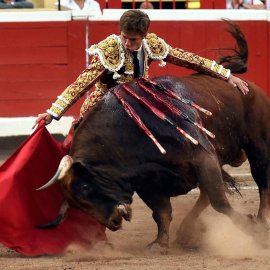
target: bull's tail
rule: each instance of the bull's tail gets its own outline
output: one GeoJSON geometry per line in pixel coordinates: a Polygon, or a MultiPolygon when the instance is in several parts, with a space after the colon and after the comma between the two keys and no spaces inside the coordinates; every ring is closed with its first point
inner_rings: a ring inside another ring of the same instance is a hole
{"type": "MultiPolygon", "coordinates": [[[[224,29],[231,34],[236,40],[236,45],[234,49],[232,47],[228,50],[232,50],[235,54],[229,55],[223,55],[217,60],[218,64],[227,63],[224,67],[231,70],[232,73],[236,73],[241,74],[246,72],[247,70],[248,50],[248,46],[247,41],[243,33],[237,24],[234,23],[228,20],[223,19],[228,25],[228,27],[224,29]]],[[[229,49],[227,48],[221,48],[218,50],[227,50],[229,49]]]]}
{"type": "Polygon", "coordinates": [[[236,192],[242,197],[242,195],[238,187],[237,188],[237,184],[234,178],[225,171],[224,170],[224,169],[221,170],[222,174],[223,182],[225,187],[225,191],[230,194],[231,194],[235,191],[236,192]]]}

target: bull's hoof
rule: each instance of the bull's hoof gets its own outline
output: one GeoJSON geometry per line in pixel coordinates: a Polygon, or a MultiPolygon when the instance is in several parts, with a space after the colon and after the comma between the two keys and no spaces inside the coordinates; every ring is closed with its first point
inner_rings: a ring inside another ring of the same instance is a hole
{"type": "Polygon", "coordinates": [[[268,237],[269,229],[269,228],[266,222],[259,218],[255,215],[242,215],[238,213],[234,212],[233,213],[230,217],[234,224],[241,230],[245,233],[251,236],[259,243],[261,238],[262,239],[266,237],[268,237]]]}
{"type": "Polygon", "coordinates": [[[160,243],[155,241],[151,243],[147,246],[147,250],[150,251],[157,251],[164,255],[168,254],[169,246],[167,243],[160,243]]]}
{"type": "Polygon", "coordinates": [[[177,235],[175,241],[174,239],[173,246],[176,247],[181,247],[189,245],[190,241],[191,243],[192,236],[194,232],[194,229],[192,230],[185,228],[183,227],[185,226],[180,226],[179,230],[177,231],[177,235]]]}
{"type": "Polygon", "coordinates": [[[200,222],[199,221],[196,225],[196,226],[193,224],[182,224],[177,232],[177,237],[174,243],[182,246],[189,245],[192,240],[194,237],[194,235],[200,234],[205,232],[206,230],[204,224],[200,222]]]}
{"type": "Polygon", "coordinates": [[[255,234],[253,238],[255,242],[263,248],[268,249],[269,249],[270,245],[269,240],[269,229],[270,229],[268,224],[267,221],[261,219],[254,215],[248,215],[248,217],[258,228],[259,226],[259,232],[256,234],[255,234]]]}
{"type": "Polygon", "coordinates": [[[250,214],[248,215],[247,216],[251,222],[254,222],[252,223],[256,224],[258,223],[258,219],[256,215],[255,214],[253,215],[250,214]]]}
{"type": "Polygon", "coordinates": [[[182,226],[180,226],[179,230],[177,232],[177,236],[174,242],[173,243],[174,246],[178,246],[187,245],[190,241],[192,237],[192,230],[188,230],[182,226]]]}
{"type": "Polygon", "coordinates": [[[249,222],[249,226],[251,226],[251,229],[253,234],[255,238],[262,238],[267,237],[268,239],[269,227],[269,226],[267,222],[262,220],[263,219],[258,218],[255,214],[253,215],[249,214],[248,216],[247,214],[247,218],[249,222]]]}
{"type": "Polygon", "coordinates": [[[191,241],[191,237],[187,236],[189,237],[185,237],[181,236],[183,237],[176,237],[178,238],[174,240],[172,244],[174,248],[175,247],[182,247],[189,246],[189,245],[191,241]]]}
{"type": "Polygon", "coordinates": [[[201,244],[204,235],[207,229],[203,222],[202,223],[199,219],[196,224],[187,222],[182,222],[177,232],[176,238],[172,244],[175,247],[180,248],[184,248],[195,247],[201,244]]]}
{"type": "Polygon", "coordinates": [[[105,246],[108,250],[109,249],[113,250],[114,249],[114,245],[112,243],[106,242],[105,246]]]}

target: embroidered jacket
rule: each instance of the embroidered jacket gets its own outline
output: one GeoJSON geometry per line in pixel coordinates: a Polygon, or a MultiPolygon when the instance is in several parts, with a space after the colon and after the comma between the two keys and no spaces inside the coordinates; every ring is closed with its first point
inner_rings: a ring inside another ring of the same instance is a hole
{"type": "MultiPolygon", "coordinates": [[[[58,96],[56,101],[47,112],[56,119],[59,120],[65,112],[95,84],[95,89],[87,98],[83,104],[80,113],[82,117],[96,102],[100,100],[107,91],[118,84],[133,81],[133,65],[130,60],[129,54],[125,50],[122,44],[120,37],[115,35],[111,35],[99,43],[91,46],[87,51],[89,55],[93,56],[91,63],[87,69],[82,72],[75,82],[68,86],[62,94],[58,96]]],[[[152,61],[160,61],[160,66],[164,66],[167,62],[206,74],[225,80],[229,78],[230,74],[230,70],[224,68],[215,62],[178,48],[174,48],[170,46],[162,39],[153,34],[148,34],[143,41],[144,63],[144,76],[148,78],[148,69],[152,61]]]]}

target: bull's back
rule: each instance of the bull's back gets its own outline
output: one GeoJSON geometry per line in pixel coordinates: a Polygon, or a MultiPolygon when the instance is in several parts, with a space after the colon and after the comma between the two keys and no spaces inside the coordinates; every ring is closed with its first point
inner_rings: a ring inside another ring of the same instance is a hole
{"type": "MultiPolygon", "coordinates": [[[[270,101],[266,94],[257,86],[253,83],[249,82],[249,94],[243,95],[238,88],[233,87],[226,82],[209,76],[196,74],[185,78],[172,78],[181,84],[185,85],[189,97],[197,104],[212,112],[212,116],[207,116],[201,113],[199,115],[200,120],[202,121],[203,125],[215,134],[216,138],[212,141],[220,157],[224,157],[224,163],[230,162],[231,157],[237,155],[237,153],[249,143],[255,143],[261,139],[261,136],[268,137],[265,141],[270,142],[269,134],[270,126],[270,101]]],[[[268,148],[270,152],[270,144],[268,148]]]]}

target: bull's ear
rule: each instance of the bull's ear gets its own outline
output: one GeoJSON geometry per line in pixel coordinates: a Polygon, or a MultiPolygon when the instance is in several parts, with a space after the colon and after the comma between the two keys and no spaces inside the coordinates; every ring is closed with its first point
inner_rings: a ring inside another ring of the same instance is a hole
{"type": "Polygon", "coordinates": [[[75,173],[79,172],[81,173],[89,171],[90,168],[89,167],[86,162],[85,162],[82,160],[78,160],[72,164],[72,168],[75,173]]]}

